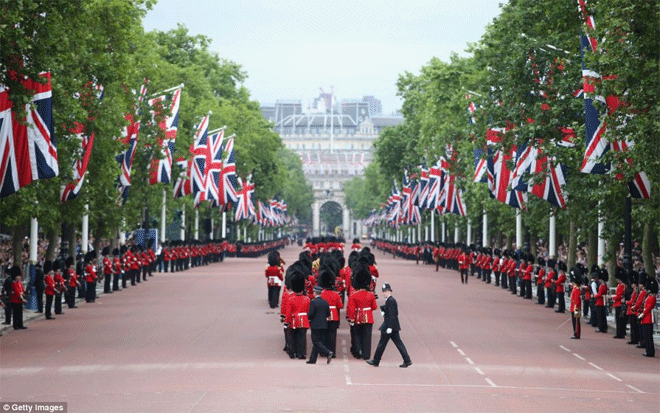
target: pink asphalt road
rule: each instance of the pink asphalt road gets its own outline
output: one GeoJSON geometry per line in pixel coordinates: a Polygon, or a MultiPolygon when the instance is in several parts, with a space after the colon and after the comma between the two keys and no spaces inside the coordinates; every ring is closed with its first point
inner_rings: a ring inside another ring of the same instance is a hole
{"type": "MultiPolygon", "coordinates": [[[[343,320],[338,336],[338,357],[328,366],[321,357],[317,366],[291,359],[282,351],[283,335],[278,313],[268,308],[264,271],[266,259],[228,259],[221,263],[172,274],[157,273],[149,281],[67,311],[55,320],[36,319],[28,324],[29,330],[9,332],[0,339],[0,404],[9,401],[68,402],[68,412],[262,412],[297,411],[380,412],[586,412],[656,412],[660,405],[660,360],[642,357],[643,351],[583,324],[583,339],[573,341],[570,318],[473,278],[463,286],[457,273],[398,259],[375,252],[382,280],[391,283],[399,305],[402,336],[414,364],[406,370],[398,367],[402,360],[391,342],[378,369],[350,356],[348,326],[343,320]]],[[[292,263],[301,249],[291,246],[281,254],[287,263],[292,263]]],[[[378,342],[380,317],[377,313],[372,352],[378,342]]]]}

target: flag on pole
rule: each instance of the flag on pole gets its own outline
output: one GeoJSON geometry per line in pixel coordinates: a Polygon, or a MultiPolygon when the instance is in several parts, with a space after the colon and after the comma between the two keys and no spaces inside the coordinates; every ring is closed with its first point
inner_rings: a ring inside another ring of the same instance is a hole
{"type": "Polygon", "coordinates": [[[240,178],[236,179],[241,188],[237,193],[236,209],[235,220],[238,221],[250,218],[252,216],[256,215],[255,208],[253,202],[254,184],[250,183],[250,178],[249,176],[244,184],[240,178]]]}
{"type": "Polygon", "coordinates": [[[193,161],[192,158],[187,160],[181,157],[176,160],[177,165],[182,169],[177,180],[174,185],[173,194],[173,198],[179,198],[188,195],[192,194],[192,183],[190,174],[192,169],[192,165],[193,161]]]}
{"type": "Polygon", "coordinates": [[[228,138],[223,146],[224,161],[223,164],[221,184],[221,200],[226,207],[232,203],[237,202],[237,192],[238,184],[236,170],[236,163],[234,145],[234,134],[228,138]]]}
{"type": "Polygon", "coordinates": [[[121,199],[121,205],[125,204],[128,196],[128,192],[131,184],[131,171],[132,165],[135,155],[135,151],[138,140],[140,122],[138,118],[141,113],[140,107],[147,93],[147,89],[148,79],[145,79],[139,91],[137,104],[134,104],[132,113],[126,113],[124,117],[128,124],[124,129],[120,139],[122,143],[128,146],[126,150],[115,158],[120,165],[121,171],[118,181],[118,189],[121,199]]]}
{"type": "Polygon", "coordinates": [[[157,107],[162,109],[169,102],[169,112],[159,124],[159,128],[165,133],[165,138],[159,140],[159,146],[161,149],[162,159],[152,158],[150,176],[150,183],[155,184],[159,182],[166,183],[170,183],[173,158],[173,153],[175,149],[175,143],[179,120],[179,115],[180,101],[183,84],[174,89],[170,98],[166,95],[162,95],[149,101],[150,107],[157,107]]]}
{"type": "Polygon", "coordinates": [[[208,127],[210,114],[204,116],[198,127],[194,138],[194,142],[191,151],[193,157],[192,168],[190,173],[191,177],[192,191],[195,198],[194,204],[197,208],[203,201],[207,200],[208,188],[208,179],[206,166],[210,164],[212,156],[208,136],[208,127]]]}
{"type": "Polygon", "coordinates": [[[54,138],[54,126],[52,112],[52,93],[50,73],[46,72],[39,75],[46,83],[30,80],[22,80],[23,85],[34,94],[32,100],[25,108],[27,117],[19,120],[16,113],[13,109],[13,102],[9,100],[8,88],[0,85],[0,198],[8,196],[35,180],[48,179],[59,175],[58,156],[54,138]]]}
{"type": "Polygon", "coordinates": [[[208,134],[208,146],[211,156],[207,161],[205,169],[205,173],[207,182],[207,187],[206,200],[210,201],[211,205],[216,207],[225,205],[222,187],[222,177],[223,163],[222,159],[224,138],[224,128],[217,131],[214,131],[208,134]]]}

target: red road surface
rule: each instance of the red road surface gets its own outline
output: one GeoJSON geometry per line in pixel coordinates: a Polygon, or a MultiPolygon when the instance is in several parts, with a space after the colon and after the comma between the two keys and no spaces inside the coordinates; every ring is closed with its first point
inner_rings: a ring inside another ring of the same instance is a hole
{"type": "MultiPolygon", "coordinates": [[[[28,324],[29,330],[9,332],[0,338],[0,402],[67,401],[69,412],[274,412],[283,411],[398,412],[652,412],[660,410],[660,358],[642,358],[642,351],[604,334],[597,334],[583,321],[583,340],[569,340],[572,332],[568,314],[559,314],[471,277],[469,285],[462,285],[458,274],[375,253],[382,281],[391,282],[399,307],[402,337],[415,364],[407,369],[397,368],[402,360],[391,342],[378,369],[352,357],[348,351],[350,338],[347,323],[342,322],[338,335],[338,357],[328,366],[321,357],[317,366],[291,359],[282,351],[283,336],[278,314],[268,307],[264,271],[266,259],[228,259],[221,263],[173,274],[156,273],[149,281],[67,311],[55,320],[38,319],[28,324]]],[[[291,246],[281,254],[287,263],[292,263],[300,250],[291,246]]],[[[380,334],[374,331],[372,352],[380,334]]]]}

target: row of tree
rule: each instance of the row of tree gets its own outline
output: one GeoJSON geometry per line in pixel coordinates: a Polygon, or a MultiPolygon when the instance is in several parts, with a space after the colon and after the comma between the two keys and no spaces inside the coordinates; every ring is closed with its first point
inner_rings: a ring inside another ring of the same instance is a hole
{"type": "MultiPolygon", "coordinates": [[[[405,169],[414,170],[424,155],[430,163],[445,154],[448,144],[459,153],[451,169],[459,175],[468,212],[468,217],[442,217],[464,228],[468,219],[477,227],[485,210],[488,215],[492,245],[510,246],[515,233],[515,209],[490,198],[487,184],[472,182],[475,169],[474,149],[483,149],[485,157],[487,130],[497,128],[504,130],[501,141],[489,149],[506,151],[532,144],[567,167],[566,184],[562,187],[568,201],[565,209],[558,208],[539,198],[531,196],[523,214],[525,233],[529,234],[530,248],[535,252],[536,240],[548,240],[548,218],[551,212],[556,215],[559,240],[569,246],[569,264],[575,263],[575,251],[580,244],[588,246],[588,265],[596,263],[598,214],[604,220],[609,259],[613,260],[623,234],[624,199],[629,195],[626,183],[644,170],[652,183],[651,199],[633,200],[633,238],[642,242],[644,263],[651,274],[654,257],[659,254],[657,224],[660,208],[660,122],[660,6],[657,1],[635,0],[564,1],[542,0],[510,0],[487,28],[479,42],[469,45],[467,58],[453,54],[447,63],[434,58],[416,74],[402,73],[397,83],[399,95],[403,98],[404,123],[383,132],[375,143],[375,161],[367,168],[365,175],[346,184],[347,203],[356,215],[365,217],[387,200],[394,179],[400,180],[405,169]],[[585,101],[578,92],[582,87],[582,67],[580,36],[586,30],[592,38],[600,40],[597,53],[586,53],[585,63],[589,68],[603,74],[602,80],[592,82],[592,95],[619,96],[621,103],[616,111],[600,114],[607,125],[604,137],[608,142],[623,141],[635,143],[624,153],[610,150],[600,160],[611,165],[611,172],[603,175],[579,173],[585,153],[585,101]],[[573,147],[557,145],[565,136],[567,127],[574,131],[573,147]],[[588,27],[583,19],[592,15],[596,27],[588,27]],[[474,114],[467,109],[471,101],[477,106],[474,114]]],[[[529,177],[537,182],[545,176],[529,177]]]]}
{"type": "MultiPolygon", "coordinates": [[[[121,170],[114,156],[127,149],[118,139],[127,122],[123,114],[131,112],[135,97],[133,91],[149,78],[149,91],[156,92],[184,83],[174,157],[188,158],[197,124],[209,111],[213,112],[210,129],[227,126],[227,134],[236,134],[235,144],[237,171],[243,178],[252,171],[257,198],[265,199],[277,196],[287,200],[289,214],[297,216],[301,221],[310,221],[313,192],[303,175],[300,158],[285,148],[269,122],[263,118],[258,102],[251,100],[248,90],[242,85],[247,75],[239,64],[220,57],[209,50],[210,38],[200,35],[192,36],[183,25],[174,30],[145,32],[141,20],[153,4],[153,0],[24,0],[0,5],[0,84],[9,88],[9,97],[19,111],[33,97],[19,80],[24,77],[37,80],[39,72],[50,71],[52,80],[54,132],[59,156],[59,176],[50,180],[36,181],[12,195],[0,200],[1,226],[12,233],[15,244],[14,252],[18,258],[22,236],[26,234],[31,218],[37,217],[41,227],[52,241],[61,236],[74,244],[82,215],[88,210],[90,230],[95,240],[114,238],[119,230],[132,230],[148,220],[147,225],[156,226],[160,213],[163,191],[171,195],[171,186],[149,185],[149,164],[153,157],[162,157],[158,143],[165,136],[149,111],[143,111],[141,128],[132,169],[130,194],[125,205],[117,204],[117,178],[121,170]],[[59,200],[61,187],[73,179],[73,163],[80,155],[80,142],[72,131],[77,122],[83,124],[87,132],[96,136],[85,182],[77,199],[62,204],[59,200]],[[79,96],[91,81],[104,87],[104,99],[83,104],[79,96]]],[[[192,199],[181,198],[167,201],[168,221],[185,208],[192,217],[192,199]]],[[[203,205],[199,208],[201,217],[220,219],[220,211],[203,205]]],[[[49,255],[55,254],[55,242],[51,242],[49,255]]],[[[179,172],[175,166],[171,174],[174,181],[179,172]]]]}

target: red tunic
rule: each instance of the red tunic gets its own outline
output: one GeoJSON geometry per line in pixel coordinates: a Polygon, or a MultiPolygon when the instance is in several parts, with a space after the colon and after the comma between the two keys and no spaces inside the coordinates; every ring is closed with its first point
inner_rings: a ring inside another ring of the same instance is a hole
{"type": "Polygon", "coordinates": [[[96,277],[96,272],[94,266],[90,264],[88,264],[85,268],[85,281],[89,283],[96,281],[97,275],[96,277]]]}
{"type": "Polygon", "coordinates": [[[310,300],[308,297],[301,294],[296,294],[289,298],[286,308],[285,321],[290,325],[292,329],[306,328],[310,327],[307,313],[309,309],[310,300]]]}
{"type": "Polygon", "coordinates": [[[573,288],[570,299],[570,312],[574,314],[577,309],[579,311],[581,307],[581,300],[580,289],[578,288],[573,288]]]}
{"type": "Polygon", "coordinates": [[[555,282],[556,288],[556,292],[559,293],[564,293],[564,284],[566,280],[566,277],[564,273],[562,272],[561,272],[558,277],[558,278],[555,282]]]}
{"type": "Polygon", "coordinates": [[[646,298],[643,309],[639,316],[641,324],[653,324],[653,314],[652,312],[656,305],[656,296],[650,293],[646,298]]]}
{"type": "Polygon", "coordinates": [[[543,286],[544,282],[545,269],[542,266],[539,270],[539,271],[537,279],[537,285],[539,286],[543,286]]]}
{"type": "Polygon", "coordinates": [[[617,287],[616,292],[613,298],[613,307],[620,307],[622,304],[622,299],[624,295],[625,291],[625,284],[623,283],[619,283],[617,287]]]}
{"type": "Polygon", "coordinates": [[[627,310],[626,314],[629,315],[634,315],[633,307],[637,297],[637,290],[634,290],[631,295],[631,296],[627,310]]]}
{"type": "Polygon", "coordinates": [[[55,283],[53,277],[49,274],[48,274],[44,277],[45,289],[45,293],[46,295],[50,295],[52,296],[56,294],[56,290],[55,283]]]}
{"type": "Polygon", "coordinates": [[[608,291],[608,289],[605,283],[601,283],[598,288],[598,293],[593,297],[596,298],[596,306],[604,306],[604,298],[608,291]]]}
{"type": "Polygon", "coordinates": [[[330,316],[327,321],[339,321],[339,310],[343,308],[343,304],[341,300],[341,296],[335,291],[324,289],[321,296],[324,300],[328,302],[330,309],[330,316]]]}
{"type": "Polygon", "coordinates": [[[22,303],[23,301],[22,295],[25,291],[23,284],[19,281],[14,281],[12,284],[12,291],[10,297],[10,302],[15,304],[22,303]]]}
{"type": "MultiPolygon", "coordinates": [[[[533,267],[530,263],[525,269],[523,277],[523,280],[531,280],[532,278],[533,267]]],[[[523,264],[521,264],[521,269],[523,266],[523,264]]]]}
{"type": "Polygon", "coordinates": [[[283,272],[282,267],[278,266],[267,266],[265,272],[265,276],[267,280],[267,286],[271,287],[272,286],[281,286],[283,279],[283,272]]]}
{"type": "Polygon", "coordinates": [[[374,294],[368,291],[360,290],[352,294],[349,298],[347,309],[347,315],[348,319],[353,321],[357,324],[374,324],[373,311],[377,309],[377,305],[375,299],[374,294]]]}

